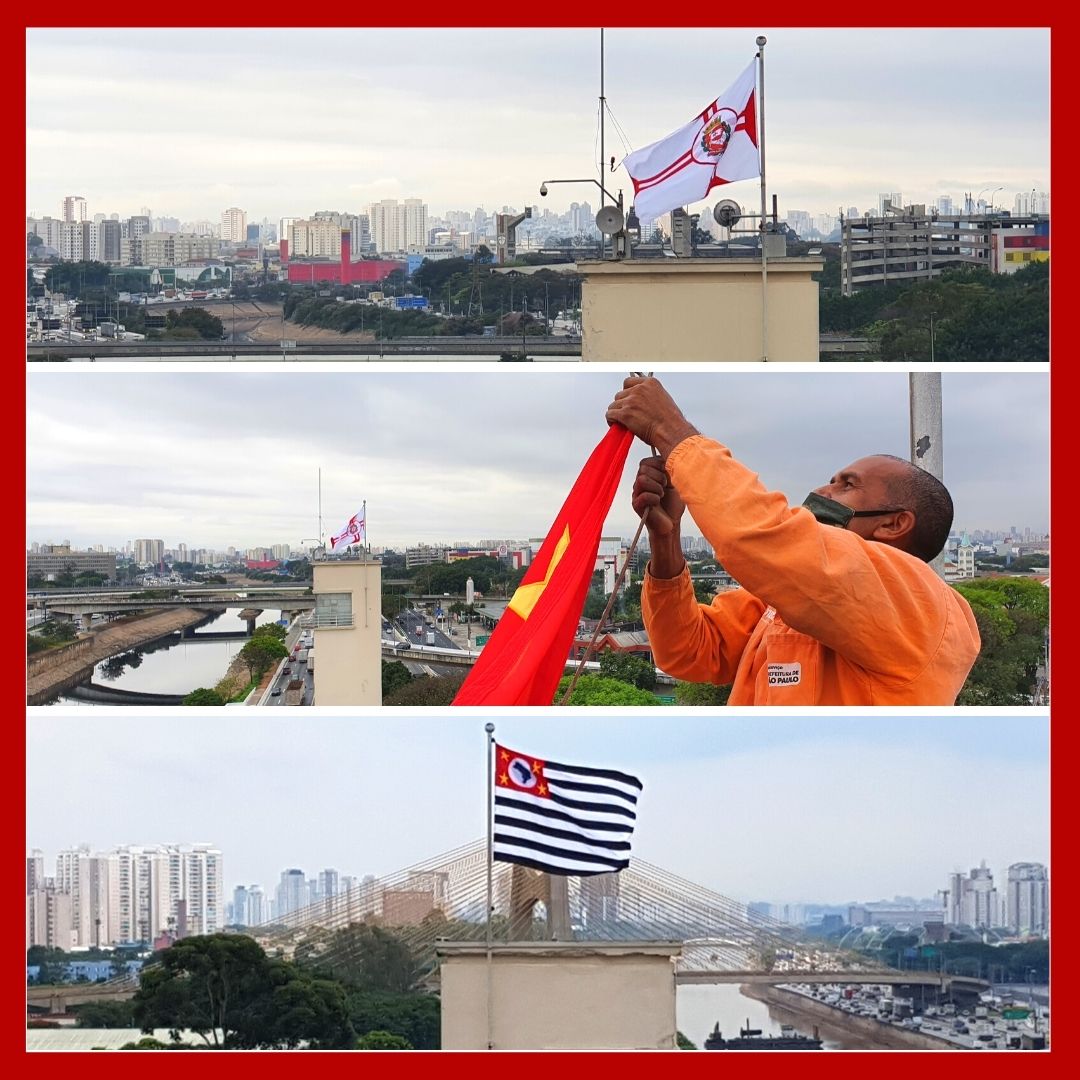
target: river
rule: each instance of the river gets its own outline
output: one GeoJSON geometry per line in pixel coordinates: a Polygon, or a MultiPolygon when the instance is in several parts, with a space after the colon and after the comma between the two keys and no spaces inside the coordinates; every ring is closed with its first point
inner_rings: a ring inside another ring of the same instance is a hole
{"type": "MultiPolygon", "coordinates": [[[[176,638],[164,647],[155,644],[110,658],[96,665],[91,681],[96,685],[123,690],[165,694],[186,694],[199,687],[213,687],[225,674],[233,658],[246,643],[241,639],[220,641],[198,640],[205,633],[240,633],[246,631],[246,623],[235,610],[231,609],[197,626],[194,640],[176,638]]],[[[70,708],[99,707],[93,703],[83,701],[64,695],[49,703],[70,708]]],[[[262,612],[256,619],[257,626],[281,619],[281,611],[270,609],[262,612]]]]}
{"type": "MultiPolygon", "coordinates": [[[[765,1003],[743,995],[736,984],[717,984],[713,985],[684,985],[677,988],[676,1008],[677,1026],[700,1050],[717,1022],[724,1037],[738,1037],[740,1030],[747,1025],[762,1031],[764,1035],[780,1035],[781,1023],[793,1023],[800,1034],[813,1035],[813,1021],[802,1023],[785,1011],[782,1018],[765,1003]]],[[[865,1040],[846,1039],[842,1033],[820,1031],[824,1050],[853,1049],[865,1045],[865,1040]]]]}

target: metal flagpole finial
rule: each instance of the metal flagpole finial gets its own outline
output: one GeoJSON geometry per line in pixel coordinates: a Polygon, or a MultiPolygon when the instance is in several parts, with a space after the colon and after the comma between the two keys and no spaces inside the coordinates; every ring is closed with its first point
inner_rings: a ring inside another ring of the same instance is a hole
{"type": "Polygon", "coordinates": [[[487,722],[484,727],[485,732],[490,735],[494,733],[495,729],[495,725],[491,722],[487,722]]]}
{"type": "Polygon", "coordinates": [[[759,35],[756,39],[756,43],[759,48],[765,46],[767,42],[767,38],[763,35],[759,35]]]}

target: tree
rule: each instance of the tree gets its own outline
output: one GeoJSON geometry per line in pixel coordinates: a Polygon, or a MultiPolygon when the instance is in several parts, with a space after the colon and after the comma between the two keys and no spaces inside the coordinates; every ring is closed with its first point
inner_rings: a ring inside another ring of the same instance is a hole
{"type": "Polygon", "coordinates": [[[166,338],[200,338],[208,340],[220,340],[224,335],[224,326],[221,319],[200,308],[184,308],[166,310],[166,328],[163,335],[166,338]]]}
{"type": "Polygon", "coordinates": [[[583,616],[588,619],[595,620],[600,619],[603,615],[607,605],[607,597],[598,589],[594,588],[590,588],[585,600],[583,608],[583,616]]]}
{"type": "Polygon", "coordinates": [[[1049,617],[1049,591],[1039,581],[1019,578],[980,578],[954,586],[970,603],[981,638],[980,653],[957,700],[957,704],[1000,705],[1032,704],[1039,665],[1043,660],[1049,617]]]}
{"type": "Polygon", "coordinates": [[[677,1031],[676,1036],[676,1045],[679,1050],[695,1050],[699,1048],[681,1031],[677,1031]]]}
{"type": "Polygon", "coordinates": [[[322,970],[362,991],[381,993],[404,994],[412,990],[420,974],[420,965],[410,945],[403,939],[388,929],[368,923],[356,923],[336,931],[324,953],[314,957],[322,970]]]}
{"type": "Polygon", "coordinates": [[[654,665],[644,658],[606,648],[599,656],[600,672],[603,677],[616,679],[644,690],[654,690],[656,685],[656,673],[654,665]]]}
{"type": "Polygon", "coordinates": [[[402,1036],[379,1030],[374,1030],[361,1037],[357,1040],[356,1048],[360,1050],[413,1050],[412,1044],[402,1036]]]}
{"type": "MultiPolygon", "coordinates": [[[[606,678],[599,675],[581,675],[567,704],[577,706],[640,705],[656,706],[660,704],[655,695],[614,678],[606,678]]],[[[564,676],[560,681],[554,699],[554,703],[561,703],[572,676],[564,676]]]]}
{"type": "Polygon", "coordinates": [[[182,704],[186,706],[220,706],[225,704],[225,698],[214,689],[200,687],[187,694],[183,699],[182,704]]]}
{"type": "Polygon", "coordinates": [[[289,656],[287,648],[280,642],[266,636],[254,637],[245,644],[238,655],[248,669],[249,677],[260,678],[273,665],[274,661],[289,656]]]}
{"type": "Polygon", "coordinates": [[[133,1002],[135,1020],[145,1033],[164,1026],[174,1033],[187,1027],[202,1037],[206,1044],[225,1049],[292,1048],[305,1043],[312,1049],[340,1049],[353,1047],[356,1034],[349,1021],[344,990],[339,983],[312,976],[286,961],[269,959],[255,940],[242,935],[219,934],[186,938],[163,951],[158,962],[144,968],[133,1002]]]}
{"type": "Polygon", "coordinates": [[[412,1047],[421,1050],[440,1049],[441,1027],[439,998],[431,994],[423,993],[394,994],[390,993],[354,990],[349,993],[347,998],[350,1020],[356,1032],[365,1034],[376,1031],[387,1032],[407,1040],[412,1047]]]}
{"type": "Polygon", "coordinates": [[[408,606],[408,602],[403,595],[383,592],[381,601],[383,616],[388,619],[393,619],[399,615],[408,606]]]}
{"type": "Polygon", "coordinates": [[[715,706],[726,705],[731,691],[731,685],[724,686],[702,683],[677,682],[675,689],[676,703],[680,705],[707,706],[715,706]]]}
{"type": "Polygon", "coordinates": [[[413,678],[405,665],[399,661],[390,661],[382,660],[382,696],[384,700],[389,696],[412,682],[413,678]]]}
{"type": "Polygon", "coordinates": [[[269,991],[269,963],[264,952],[253,939],[240,935],[215,934],[185,938],[161,952],[160,963],[146,967],[141,974],[140,987],[134,997],[134,1019],[147,1034],[160,1026],[175,1030],[189,1028],[214,1047],[231,1046],[237,1035],[238,1014],[250,1007],[256,997],[269,991]]]}
{"type": "Polygon", "coordinates": [[[450,705],[460,689],[465,675],[414,678],[409,684],[398,689],[383,700],[383,705],[409,706],[450,705]]]}
{"type": "Polygon", "coordinates": [[[260,625],[256,628],[252,636],[252,640],[261,639],[269,639],[274,641],[283,642],[287,635],[287,629],[275,622],[271,622],[260,625]]]}
{"type": "Polygon", "coordinates": [[[76,1026],[82,1028],[125,1028],[134,1026],[134,1007],[131,1001],[103,1001],[74,1006],[72,1010],[76,1016],[76,1026]]]}

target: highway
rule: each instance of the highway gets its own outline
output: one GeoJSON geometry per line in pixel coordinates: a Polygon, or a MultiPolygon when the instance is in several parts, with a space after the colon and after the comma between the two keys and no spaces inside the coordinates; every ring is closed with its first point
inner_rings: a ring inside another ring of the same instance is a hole
{"type": "MultiPolygon", "coordinates": [[[[435,647],[460,650],[464,649],[464,637],[460,643],[437,627],[427,624],[423,616],[414,609],[406,609],[393,622],[391,632],[387,632],[388,625],[384,618],[384,638],[410,642],[410,646],[427,645],[427,633],[433,633],[435,647]]],[[[459,665],[438,663],[413,657],[408,650],[402,650],[399,658],[412,675],[460,675],[463,670],[459,665]]]]}
{"type": "Polygon", "coordinates": [[[312,705],[314,696],[314,676],[306,662],[301,663],[298,658],[303,648],[300,641],[303,632],[298,619],[294,619],[288,630],[284,643],[290,654],[289,659],[279,666],[272,682],[258,703],[269,706],[285,706],[285,691],[291,681],[297,678],[305,680],[301,701],[301,705],[312,705]]]}

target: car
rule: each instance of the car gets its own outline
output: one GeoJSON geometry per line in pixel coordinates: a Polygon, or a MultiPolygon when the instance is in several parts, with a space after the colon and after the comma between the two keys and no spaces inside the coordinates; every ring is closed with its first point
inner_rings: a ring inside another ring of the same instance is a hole
{"type": "Polygon", "coordinates": [[[276,688],[271,691],[271,696],[280,696],[282,692],[280,688],[276,688]]]}

